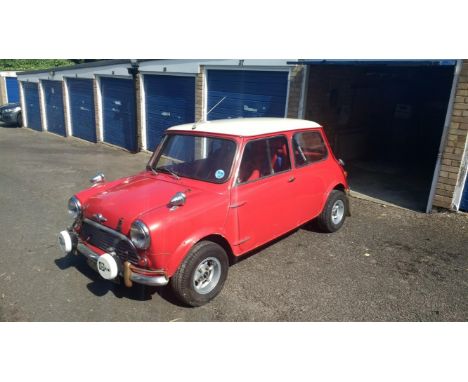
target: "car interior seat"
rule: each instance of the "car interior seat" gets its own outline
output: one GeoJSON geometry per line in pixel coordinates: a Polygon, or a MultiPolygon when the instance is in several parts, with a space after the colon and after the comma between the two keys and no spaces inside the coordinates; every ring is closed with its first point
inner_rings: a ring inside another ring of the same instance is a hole
{"type": "Polygon", "coordinates": [[[271,165],[275,173],[280,172],[288,168],[289,161],[287,148],[286,143],[279,141],[272,141],[271,148],[270,148],[272,155],[271,161],[271,165]]]}

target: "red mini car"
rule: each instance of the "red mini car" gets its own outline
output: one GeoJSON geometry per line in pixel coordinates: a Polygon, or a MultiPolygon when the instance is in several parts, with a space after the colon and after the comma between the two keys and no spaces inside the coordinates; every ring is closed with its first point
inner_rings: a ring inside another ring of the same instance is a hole
{"type": "Polygon", "coordinates": [[[214,298],[223,287],[231,261],[315,218],[322,231],[333,232],[340,228],[349,212],[347,194],[349,190],[342,162],[335,159],[321,126],[314,122],[303,120],[268,118],[221,120],[176,126],[167,130],[164,138],[152,156],[145,170],[133,176],[108,182],[101,173],[92,179],[93,186],[78,193],[69,200],[68,209],[74,221],[70,228],[60,233],[59,244],[64,252],[85,255],[89,263],[103,278],[121,280],[129,287],[134,283],[156,286],[170,285],[178,298],[187,305],[200,306],[214,298]]]}

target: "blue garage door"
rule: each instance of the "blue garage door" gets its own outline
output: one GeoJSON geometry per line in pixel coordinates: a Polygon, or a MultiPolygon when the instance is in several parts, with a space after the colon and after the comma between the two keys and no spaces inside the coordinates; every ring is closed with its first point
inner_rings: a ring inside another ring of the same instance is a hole
{"type": "Polygon", "coordinates": [[[8,102],[11,103],[15,102],[19,102],[19,93],[18,82],[16,77],[6,77],[7,98],[8,102]]]}
{"type": "Polygon", "coordinates": [[[463,191],[459,209],[463,211],[468,212],[468,176],[467,176],[464,187],[464,191],[463,191]]]}
{"type": "Polygon", "coordinates": [[[109,78],[101,78],[101,84],[103,111],[103,121],[104,141],[127,149],[131,151],[135,151],[137,146],[135,119],[135,96],[133,80],[109,78]]]}
{"type": "Polygon", "coordinates": [[[207,110],[209,110],[225,97],[226,97],[207,117],[208,120],[227,118],[250,117],[285,117],[288,80],[288,72],[269,71],[227,70],[209,70],[207,76],[208,91],[207,110]]]}
{"type": "Polygon", "coordinates": [[[37,83],[31,83],[23,82],[23,87],[27,119],[27,127],[40,131],[42,131],[42,127],[40,111],[39,92],[37,83]]]}
{"type": "Polygon", "coordinates": [[[165,130],[172,126],[180,124],[194,122],[195,114],[195,77],[172,76],[166,75],[145,75],[144,79],[146,106],[147,150],[154,150],[159,143],[165,130]]]}
{"type": "Polygon", "coordinates": [[[72,135],[91,142],[96,142],[96,129],[95,118],[94,95],[93,80],[89,79],[67,79],[71,119],[71,123],[72,135]]]}
{"type": "Polygon", "coordinates": [[[58,134],[62,136],[66,136],[65,125],[65,121],[63,101],[63,90],[61,81],[42,80],[42,85],[44,94],[45,108],[45,112],[47,123],[47,131],[58,134]]]}

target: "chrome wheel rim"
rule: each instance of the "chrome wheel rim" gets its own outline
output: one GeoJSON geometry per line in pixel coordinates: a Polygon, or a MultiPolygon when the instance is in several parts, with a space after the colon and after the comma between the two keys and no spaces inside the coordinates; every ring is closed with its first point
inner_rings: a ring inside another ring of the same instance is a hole
{"type": "Polygon", "coordinates": [[[345,208],[344,203],[342,200],[338,200],[333,204],[331,216],[332,220],[332,221],[335,225],[339,224],[342,220],[344,215],[345,208]]]}
{"type": "Polygon", "coordinates": [[[206,294],[210,292],[215,288],[218,283],[220,279],[221,273],[221,265],[220,261],[216,258],[212,257],[208,257],[201,262],[196,268],[194,273],[192,282],[194,288],[197,293],[202,294],[206,294]]]}

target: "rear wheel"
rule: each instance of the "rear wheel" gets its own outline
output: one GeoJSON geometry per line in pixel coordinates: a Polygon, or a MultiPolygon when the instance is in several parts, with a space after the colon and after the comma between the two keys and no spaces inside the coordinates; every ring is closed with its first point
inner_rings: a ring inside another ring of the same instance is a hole
{"type": "Polygon", "coordinates": [[[189,253],[184,260],[177,271],[171,279],[171,286],[177,298],[185,304],[194,307],[203,305],[210,301],[220,293],[228,274],[228,257],[224,249],[216,243],[208,241],[203,241],[196,244],[189,253]]]}
{"type": "Polygon", "coordinates": [[[344,223],[348,210],[348,201],[346,195],[343,191],[337,190],[333,190],[330,194],[326,203],[321,213],[317,219],[317,223],[320,229],[325,232],[331,233],[336,231],[341,228],[344,223]]]}

